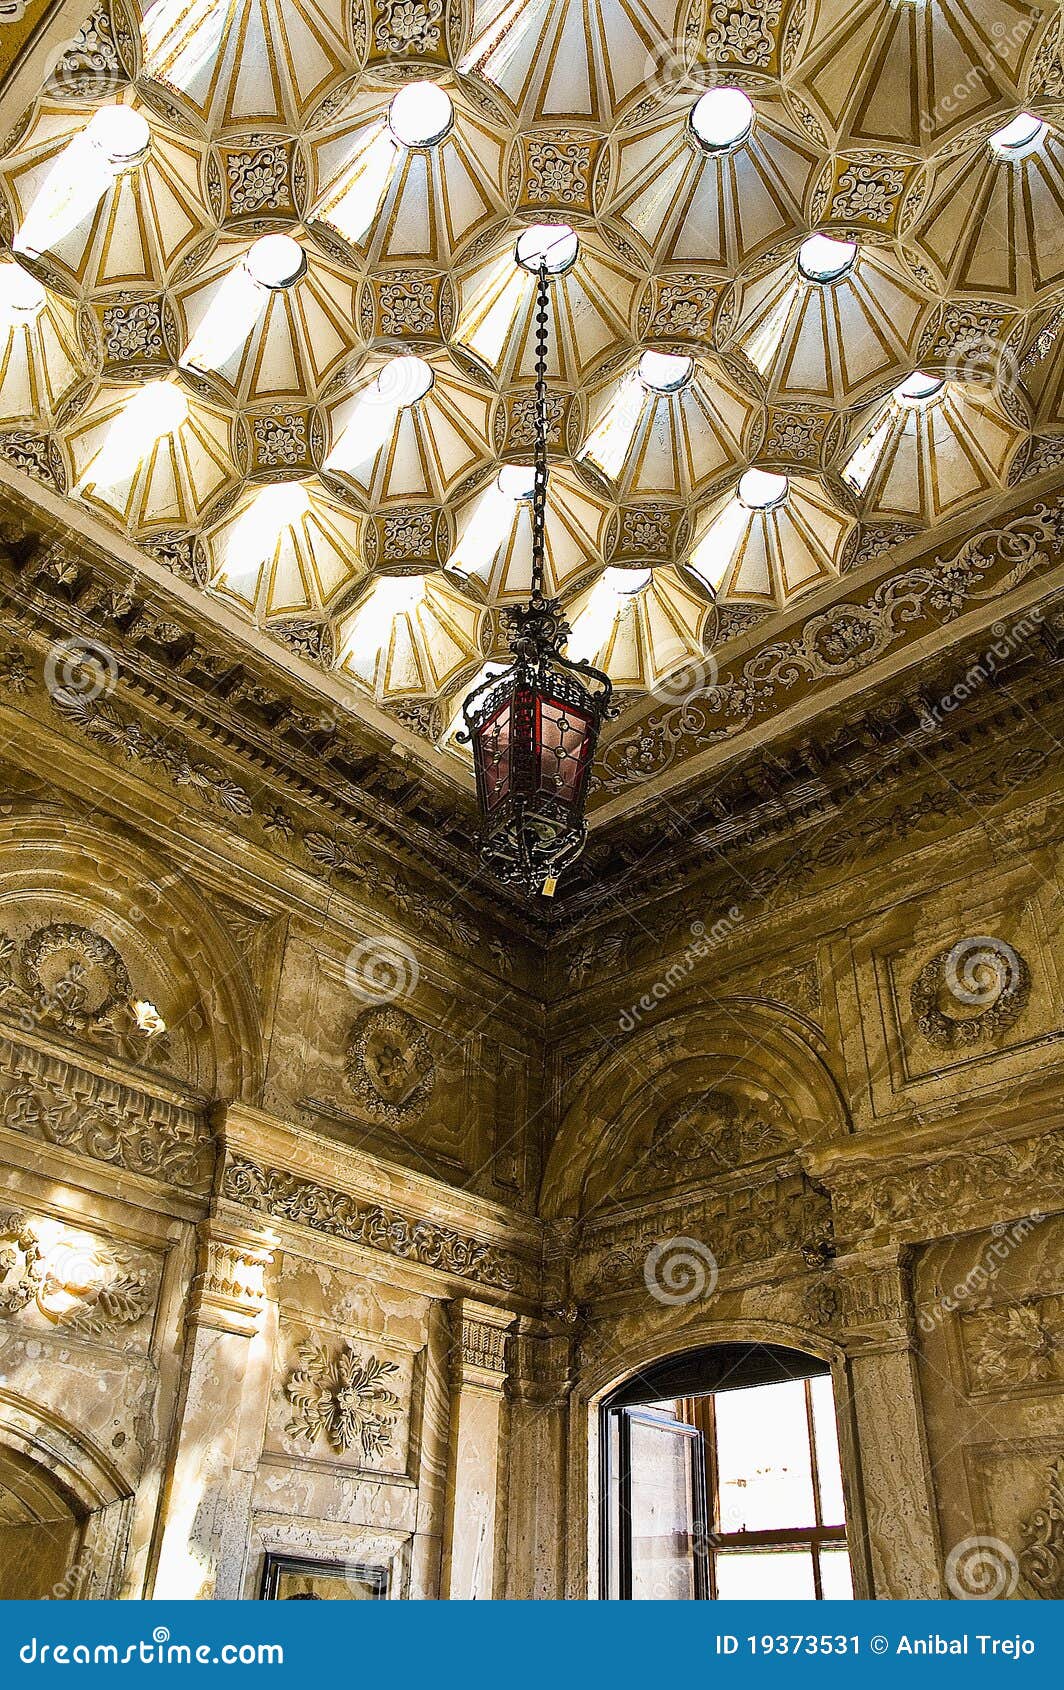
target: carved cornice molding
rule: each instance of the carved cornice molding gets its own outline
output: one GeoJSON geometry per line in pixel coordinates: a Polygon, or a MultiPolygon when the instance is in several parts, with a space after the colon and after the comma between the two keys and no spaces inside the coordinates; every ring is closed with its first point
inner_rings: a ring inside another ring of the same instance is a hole
{"type": "MultiPolygon", "coordinates": [[[[710,817],[701,798],[685,817],[680,833],[648,823],[645,837],[633,835],[613,866],[626,874],[623,903],[640,902],[640,921],[618,916],[611,864],[589,849],[590,870],[603,875],[592,900],[609,906],[611,915],[586,918],[566,944],[565,972],[578,989],[642,958],[661,959],[690,950],[716,950],[734,928],[785,898],[797,898],[815,878],[835,881],[921,829],[940,827],[955,816],[998,805],[1056,772],[1064,721],[1064,669],[1055,618],[1040,624],[1041,643],[1010,682],[1007,695],[989,685],[949,722],[951,731],[920,727],[921,698],[839,728],[826,722],[823,739],[808,737],[792,751],[773,756],[761,793],[755,790],[757,771],[746,768],[714,788],[710,817]],[[1006,738],[1011,746],[1007,759],[1000,752],[1006,738]],[[624,871],[629,855],[639,867],[624,871]]],[[[592,899],[578,893],[572,908],[592,899]]]]}
{"type": "Polygon", "coordinates": [[[1064,494],[1056,492],[966,539],[954,551],[943,551],[939,540],[930,555],[824,608],[806,614],[795,632],[721,667],[712,686],[665,711],[653,700],[622,722],[599,756],[598,792],[608,795],[679,770],[711,745],[778,715],[787,705],[870,669],[889,653],[937,634],[971,607],[997,599],[1034,574],[1048,572],[1064,559],[1064,494]]]}
{"type": "MultiPolygon", "coordinates": [[[[364,729],[341,703],[300,690],[298,676],[279,673],[277,664],[201,622],[181,603],[130,570],[109,584],[105,572],[118,569],[114,559],[89,559],[74,538],[50,542],[12,512],[0,533],[0,574],[10,599],[8,622],[45,657],[54,646],[83,644],[106,651],[113,676],[122,678],[122,700],[71,686],[48,691],[53,711],[67,726],[86,736],[98,749],[146,764],[227,817],[231,826],[254,825],[274,851],[297,835],[310,861],[393,897],[400,906],[418,901],[432,917],[437,901],[417,886],[424,869],[446,872],[451,894],[432,922],[443,933],[445,916],[456,915],[459,928],[502,956],[505,950],[475,914],[477,883],[487,890],[477,858],[474,806],[456,784],[434,779],[426,768],[396,759],[394,745],[364,729]]],[[[0,665],[0,683],[18,694],[36,689],[37,677],[28,656],[12,647],[0,665]]],[[[528,923],[515,903],[507,914],[520,932],[528,923]]],[[[491,887],[494,914],[508,910],[491,887]]],[[[0,489],[0,513],[11,505],[0,489]]]]}
{"type": "Polygon", "coordinates": [[[0,1038],[0,1125],[42,1143],[166,1183],[186,1193],[204,1197],[210,1189],[215,1153],[212,1134],[204,1112],[138,1090],[116,1078],[104,1079],[56,1055],[0,1038]]]}
{"type": "Polygon", "coordinates": [[[534,1295],[539,1277],[534,1267],[513,1252],[435,1222],[414,1217],[331,1186],[231,1153],[227,1158],[221,1181],[221,1196],[247,1210],[275,1222],[309,1228],[369,1249],[406,1260],[460,1280],[464,1279],[504,1291],[520,1291],[522,1295],[534,1295]]]}
{"type": "MultiPolygon", "coordinates": [[[[460,863],[468,842],[459,848],[442,823],[438,836],[432,833],[432,851],[424,850],[416,818],[420,804],[416,780],[381,769],[381,786],[410,792],[410,805],[401,811],[377,793],[352,800],[342,762],[319,767],[313,783],[290,758],[268,757],[247,735],[223,734],[213,722],[149,683],[139,671],[107,648],[107,667],[120,674],[123,689],[135,683],[137,692],[115,696],[112,677],[104,687],[44,686],[52,647],[36,627],[33,613],[15,608],[10,616],[26,643],[0,646],[0,688],[39,706],[60,729],[82,736],[94,752],[115,763],[135,766],[152,778],[160,776],[231,828],[314,876],[391,903],[398,919],[411,918],[460,954],[490,959],[496,972],[511,977],[516,961],[513,941],[480,916],[466,893],[481,872],[473,861],[456,880],[455,856],[448,861],[447,895],[440,896],[422,876],[441,844],[454,843],[460,863]],[[411,822],[401,847],[384,826],[392,812],[411,822]],[[396,866],[414,858],[411,840],[421,852],[419,875],[396,866]],[[275,785],[263,784],[264,767],[275,785]],[[186,728],[202,736],[202,745],[186,728]]],[[[86,636],[84,650],[103,652],[99,639],[86,636]]],[[[293,754],[297,765],[314,761],[307,749],[293,754]]]]}

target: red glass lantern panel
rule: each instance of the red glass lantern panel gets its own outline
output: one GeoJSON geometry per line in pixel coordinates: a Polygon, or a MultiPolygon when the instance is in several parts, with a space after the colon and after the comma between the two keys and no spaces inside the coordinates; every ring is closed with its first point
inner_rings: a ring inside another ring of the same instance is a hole
{"type": "Polygon", "coordinates": [[[475,749],[478,753],[485,807],[490,813],[509,792],[511,787],[511,698],[506,698],[497,710],[476,732],[475,749]]]}
{"type": "Polygon", "coordinates": [[[581,797],[592,740],[592,723],[590,717],[572,705],[550,697],[538,696],[536,736],[539,769],[538,791],[549,794],[565,804],[576,805],[581,797]]]}

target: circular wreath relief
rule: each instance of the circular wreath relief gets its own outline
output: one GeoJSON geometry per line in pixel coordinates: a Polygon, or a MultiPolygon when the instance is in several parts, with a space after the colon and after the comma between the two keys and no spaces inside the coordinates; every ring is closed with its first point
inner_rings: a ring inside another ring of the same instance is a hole
{"type": "Polygon", "coordinates": [[[351,1090],[367,1110],[377,1118],[396,1124],[414,1118],[426,1104],[435,1085],[435,1064],[425,1036],[415,1020],[408,1013],[391,1007],[365,1011],[354,1021],[346,1052],[345,1073],[351,1090]]]}
{"type": "Polygon", "coordinates": [[[72,1030],[83,1030],[104,1020],[111,1011],[130,997],[132,989],[125,963],[116,948],[102,935],[77,924],[62,922],[42,926],[31,933],[23,946],[22,961],[29,989],[42,1008],[72,1030]]]}
{"type": "Polygon", "coordinates": [[[987,1041],[1011,1027],[1018,1020],[1029,1000],[1031,984],[1029,968],[1023,958],[1007,942],[988,936],[969,937],[936,954],[925,964],[911,987],[911,1005],[920,1031],[936,1046],[948,1049],[987,1041]]]}

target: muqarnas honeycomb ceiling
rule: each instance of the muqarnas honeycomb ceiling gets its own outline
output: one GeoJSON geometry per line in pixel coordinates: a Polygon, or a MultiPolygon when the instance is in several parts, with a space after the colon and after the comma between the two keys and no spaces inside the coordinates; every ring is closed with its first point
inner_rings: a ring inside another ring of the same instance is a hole
{"type": "Polygon", "coordinates": [[[506,650],[502,612],[528,589],[531,547],[533,277],[515,262],[515,243],[531,225],[568,224],[577,235],[575,260],[554,278],[549,413],[553,462],[546,530],[548,587],[565,600],[573,652],[604,665],[626,698],[665,686],[716,640],[831,584],[878,544],[934,527],[1006,486],[1035,444],[1060,432],[1064,358],[1064,101],[1060,12],[1015,0],[722,0],[650,7],[637,0],[510,0],[509,5],[396,0],[109,0],[62,50],[30,110],[5,114],[0,281],[0,454],[195,583],[204,595],[329,668],[352,697],[392,711],[449,752],[459,697],[506,650]]]}

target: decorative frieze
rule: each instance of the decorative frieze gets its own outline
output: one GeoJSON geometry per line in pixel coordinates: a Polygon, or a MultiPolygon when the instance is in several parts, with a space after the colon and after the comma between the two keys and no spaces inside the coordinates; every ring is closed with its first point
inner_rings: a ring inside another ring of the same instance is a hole
{"type": "Polygon", "coordinates": [[[933,1237],[957,1230],[962,1220],[992,1206],[996,1211],[995,1219],[1001,1219],[1004,1193],[1010,1214],[1028,1214],[1044,1204],[1046,1191],[1064,1190],[1064,1132],[1057,1128],[1035,1136],[994,1144],[968,1142],[962,1149],[933,1159],[887,1165],[873,1160],[848,1164],[824,1175],[832,1188],[836,1226],[841,1236],[856,1238],[878,1232],[933,1237]]]}
{"type": "Polygon", "coordinates": [[[224,1168],[221,1195],[250,1210],[277,1220],[309,1228],[452,1275],[509,1290],[528,1283],[529,1271],[516,1255],[429,1220],[416,1220],[353,1195],[241,1157],[234,1157],[224,1168]]]}
{"type": "Polygon", "coordinates": [[[0,1038],[0,1125],[39,1141],[163,1181],[193,1193],[205,1193],[209,1187],[214,1158],[213,1142],[205,1121],[196,1111],[141,1094],[115,1080],[102,1081],[58,1059],[20,1047],[0,1038]]]}
{"type": "Polygon", "coordinates": [[[652,1220],[630,1213],[606,1223],[595,1222],[585,1230],[581,1252],[573,1264],[573,1294],[582,1301],[620,1291],[646,1291],[646,1267],[652,1251],[664,1242],[698,1241],[722,1272],[741,1272],[753,1266],[761,1267],[781,1256],[818,1257],[830,1243],[832,1228],[830,1200],[827,1195],[798,1174],[730,1188],[712,1195],[662,1205],[652,1220]]]}
{"type": "Polygon", "coordinates": [[[929,618],[938,626],[959,616],[971,603],[1016,586],[1035,570],[1044,569],[1064,555],[1064,495],[1059,494],[1000,527],[977,533],[954,552],[906,569],[879,582],[865,599],[837,603],[808,617],[794,636],[760,648],[736,670],[723,669],[713,687],[667,710],[642,713],[604,749],[600,774],[601,789],[612,793],[687,760],[702,749],[769,715],[774,715],[803,688],[806,692],[856,674],[878,661],[902,641],[917,638],[929,618]]]}

